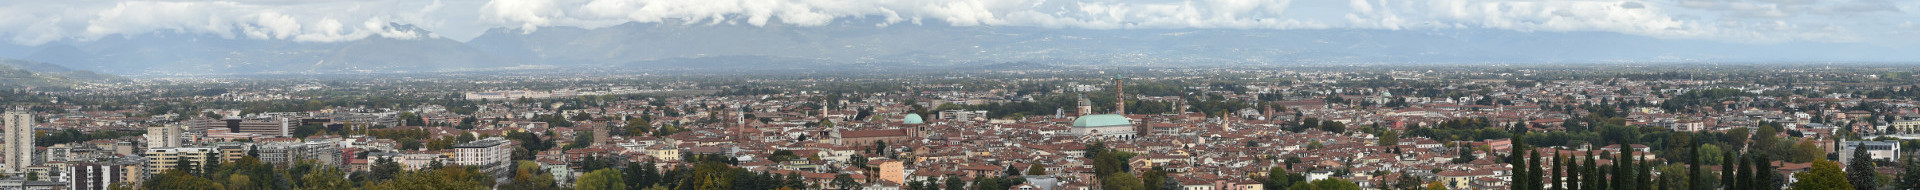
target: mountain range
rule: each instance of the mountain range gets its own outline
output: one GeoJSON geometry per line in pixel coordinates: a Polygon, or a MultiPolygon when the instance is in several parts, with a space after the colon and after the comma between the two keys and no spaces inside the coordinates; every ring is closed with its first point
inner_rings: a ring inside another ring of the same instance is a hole
{"type": "Polygon", "coordinates": [[[378,37],[339,42],[299,42],[284,40],[237,39],[214,35],[161,32],[84,41],[68,40],[33,46],[0,45],[0,56],[42,62],[69,68],[125,75],[167,75],[373,72],[386,73],[486,70],[542,66],[648,69],[685,69],[724,71],[757,70],[767,71],[896,68],[966,68],[992,63],[1031,62],[1054,65],[1180,66],[1185,65],[1301,65],[1355,63],[1579,63],[1602,62],[1895,62],[1920,60],[1915,48],[1864,43],[1806,43],[1747,44],[1700,40],[1666,39],[1605,32],[1527,32],[1489,29],[1371,30],[1336,29],[1316,30],[1158,29],[1102,30],[980,26],[952,26],[942,23],[880,25],[873,21],[850,20],[835,24],[803,27],[773,23],[762,26],[676,22],[630,23],[598,28],[548,27],[531,30],[496,28],[466,42],[436,37],[405,39],[378,37]]]}

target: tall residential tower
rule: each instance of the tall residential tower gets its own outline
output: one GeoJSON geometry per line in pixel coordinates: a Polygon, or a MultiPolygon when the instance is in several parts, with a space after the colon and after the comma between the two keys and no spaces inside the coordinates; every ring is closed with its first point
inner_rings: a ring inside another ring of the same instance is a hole
{"type": "Polygon", "coordinates": [[[14,109],[0,115],[4,120],[4,150],[0,150],[4,154],[5,172],[10,174],[23,172],[26,167],[32,165],[32,154],[34,150],[33,129],[35,125],[35,121],[29,111],[21,109],[14,109]]]}

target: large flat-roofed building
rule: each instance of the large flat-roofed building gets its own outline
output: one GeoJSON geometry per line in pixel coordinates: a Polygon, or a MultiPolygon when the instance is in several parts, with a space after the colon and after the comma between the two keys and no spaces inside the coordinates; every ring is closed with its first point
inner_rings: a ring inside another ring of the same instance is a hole
{"type": "Polygon", "coordinates": [[[95,163],[89,162],[69,165],[62,173],[71,174],[73,178],[66,181],[68,188],[76,190],[108,190],[113,184],[128,183],[139,183],[138,179],[132,177],[138,176],[138,170],[132,168],[138,168],[138,163],[95,163]]]}
{"type": "Polygon", "coordinates": [[[1865,148],[1866,152],[1871,160],[1876,160],[1899,161],[1900,145],[1897,141],[1849,141],[1843,143],[1844,147],[1841,151],[1837,152],[1840,157],[1840,162],[1850,162],[1854,155],[1855,149],[1865,148]]]}
{"type": "Polygon", "coordinates": [[[877,144],[879,142],[884,142],[890,144],[898,145],[909,138],[911,131],[907,129],[884,129],[882,130],[862,130],[839,132],[837,140],[838,144],[848,146],[869,146],[877,144]]]}
{"type": "Polygon", "coordinates": [[[211,161],[220,157],[217,149],[208,147],[164,147],[162,148],[148,148],[144,155],[147,159],[147,173],[156,175],[161,174],[176,167],[184,164],[190,166],[203,166],[211,161]]]}
{"type": "Polygon", "coordinates": [[[227,126],[232,132],[257,134],[271,136],[290,136],[289,125],[288,121],[262,120],[254,120],[228,119],[227,126]]]}
{"type": "Polygon", "coordinates": [[[478,166],[482,171],[490,173],[499,174],[504,171],[508,165],[511,152],[508,141],[500,137],[490,137],[488,138],[455,145],[454,164],[468,166],[478,166]]]}
{"type": "Polygon", "coordinates": [[[310,160],[327,165],[338,166],[343,163],[340,158],[341,152],[339,148],[328,142],[293,142],[289,143],[276,143],[259,146],[259,160],[280,166],[291,166],[304,160],[310,160]]]}
{"type": "Polygon", "coordinates": [[[1910,119],[1908,120],[1900,120],[1893,122],[1888,125],[1888,130],[1891,130],[1890,133],[1901,134],[1911,134],[1920,133],[1920,119],[1910,119]]]}
{"type": "Polygon", "coordinates": [[[1135,128],[1129,118],[1115,114],[1098,114],[1094,115],[1088,115],[1077,118],[1073,121],[1069,135],[1087,137],[1102,138],[1131,139],[1136,135],[1135,128]]]}
{"type": "Polygon", "coordinates": [[[985,110],[946,110],[938,112],[939,120],[950,121],[974,121],[985,120],[989,112],[985,110]]]}
{"type": "Polygon", "coordinates": [[[184,130],[184,126],[176,125],[164,125],[160,126],[150,126],[146,128],[147,133],[144,135],[147,142],[147,147],[176,147],[181,146],[182,140],[182,134],[184,130]]]}

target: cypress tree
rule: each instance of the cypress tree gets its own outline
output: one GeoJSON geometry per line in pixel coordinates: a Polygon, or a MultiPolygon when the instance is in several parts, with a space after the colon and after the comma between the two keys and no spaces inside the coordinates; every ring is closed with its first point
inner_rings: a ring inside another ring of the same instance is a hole
{"type": "Polygon", "coordinates": [[[1597,152],[1590,151],[1586,161],[1589,163],[1585,169],[1588,173],[1587,177],[1587,183],[1593,184],[1583,189],[1594,190],[1607,190],[1607,173],[1601,171],[1603,167],[1597,162],[1599,156],[1597,152]]]}
{"type": "Polygon", "coordinates": [[[1615,168],[1611,184],[1615,190],[1629,190],[1636,189],[1640,186],[1634,183],[1637,176],[1634,175],[1638,168],[1634,166],[1632,159],[1633,152],[1631,146],[1622,141],[1620,151],[1615,160],[1615,168]]]}
{"type": "Polygon", "coordinates": [[[1726,189],[1738,189],[1735,174],[1737,172],[1732,161],[1738,161],[1737,154],[1733,153],[1736,152],[1731,150],[1724,152],[1722,160],[1720,173],[1721,185],[1726,189]]]}
{"type": "Polygon", "coordinates": [[[1699,155],[1699,144],[1695,144],[1689,148],[1692,153],[1691,163],[1689,165],[1689,170],[1685,180],[1688,185],[1687,189],[1692,190],[1704,190],[1707,188],[1702,184],[1703,170],[1703,166],[1702,155],[1699,155]]]}
{"type": "Polygon", "coordinates": [[[1757,187],[1753,185],[1754,171],[1751,170],[1753,163],[1748,161],[1752,158],[1748,157],[1741,160],[1734,160],[1741,165],[1736,167],[1736,183],[1739,184],[1737,189],[1753,189],[1757,187]]]}
{"type": "Polygon", "coordinates": [[[1851,155],[1845,169],[1848,179],[1856,189],[1866,190],[1878,187],[1875,182],[1878,175],[1873,171],[1874,163],[1869,159],[1870,155],[1865,151],[1864,144],[1854,145],[1859,147],[1855,148],[1852,157],[1851,155]]]}
{"type": "Polygon", "coordinates": [[[1920,158],[1910,158],[1906,162],[1904,171],[1893,185],[1897,189],[1920,189],[1920,162],[1920,158]]]}
{"type": "MultiPolygon", "coordinates": [[[[1637,174],[1638,178],[1633,179],[1639,181],[1636,183],[1641,185],[1639,186],[1644,189],[1654,189],[1657,185],[1655,178],[1661,178],[1657,176],[1652,175],[1653,165],[1648,163],[1644,160],[1638,161],[1641,163],[1637,174]]],[[[1657,188],[1661,190],[1664,190],[1664,188],[1657,188]]]]}
{"type": "Polygon", "coordinates": [[[1528,158],[1526,149],[1524,143],[1517,138],[1513,138],[1512,148],[1510,146],[1509,162],[1511,166],[1512,184],[1511,182],[1512,189],[1519,190],[1527,190],[1526,188],[1530,183],[1531,179],[1524,177],[1531,173],[1527,169],[1529,168],[1529,164],[1526,159],[1528,158]]]}
{"type": "Polygon", "coordinates": [[[1526,176],[1529,180],[1529,184],[1528,189],[1533,190],[1543,190],[1544,184],[1541,180],[1544,173],[1542,167],[1544,164],[1540,153],[1535,150],[1529,150],[1531,156],[1528,161],[1529,165],[1528,171],[1531,172],[1526,176]]]}
{"type": "Polygon", "coordinates": [[[1773,168],[1769,158],[1763,154],[1761,155],[1756,155],[1754,161],[1753,167],[1750,171],[1755,175],[1753,183],[1755,183],[1750,187],[1761,189],[1778,189],[1774,184],[1773,173],[1773,168]]]}
{"type": "Polygon", "coordinates": [[[1578,159],[1579,155],[1575,155],[1572,159],[1569,159],[1565,162],[1569,162],[1566,173],[1568,177],[1566,181],[1567,189],[1572,190],[1580,190],[1583,186],[1581,176],[1584,171],[1582,165],[1578,159]]]}
{"type": "Polygon", "coordinates": [[[1562,178],[1562,173],[1564,173],[1565,159],[1558,151],[1554,151],[1554,155],[1552,159],[1551,171],[1547,174],[1549,181],[1549,185],[1552,186],[1551,190],[1565,190],[1566,187],[1562,178]]]}
{"type": "Polygon", "coordinates": [[[1664,177],[1658,177],[1655,182],[1656,186],[1654,189],[1657,190],[1667,190],[1668,188],[1667,184],[1667,179],[1664,177]]]}

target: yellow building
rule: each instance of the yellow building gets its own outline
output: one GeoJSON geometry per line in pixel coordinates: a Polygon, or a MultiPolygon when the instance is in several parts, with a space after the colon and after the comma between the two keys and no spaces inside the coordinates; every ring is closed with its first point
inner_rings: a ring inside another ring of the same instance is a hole
{"type": "Polygon", "coordinates": [[[214,159],[219,157],[220,151],[214,148],[200,147],[178,147],[164,148],[148,148],[144,154],[147,159],[147,163],[148,173],[157,175],[181,165],[181,162],[190,162],[186,165],[200,166],[204,166],[214,159]]]}

